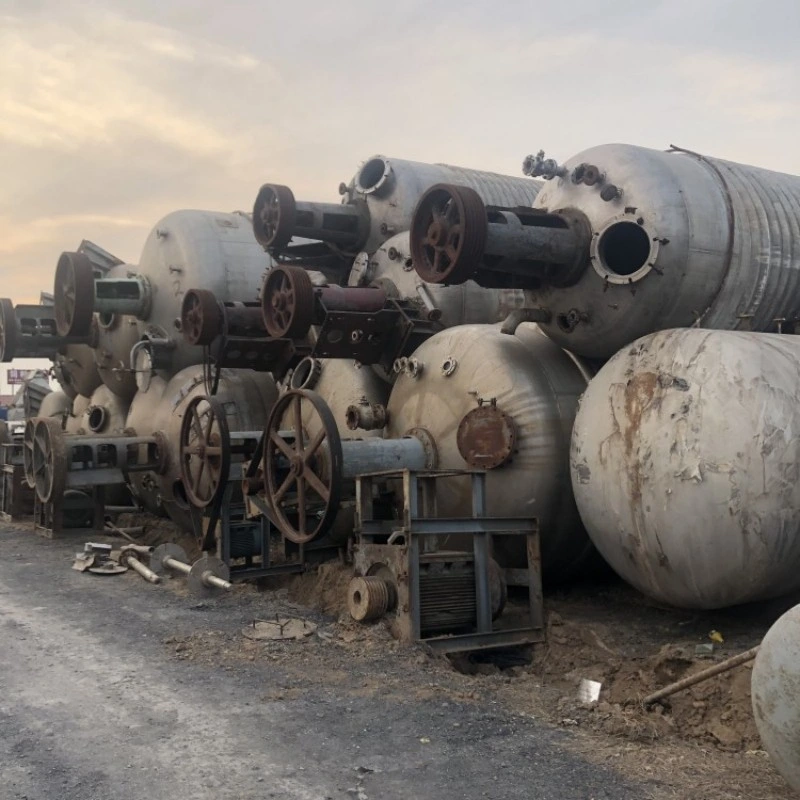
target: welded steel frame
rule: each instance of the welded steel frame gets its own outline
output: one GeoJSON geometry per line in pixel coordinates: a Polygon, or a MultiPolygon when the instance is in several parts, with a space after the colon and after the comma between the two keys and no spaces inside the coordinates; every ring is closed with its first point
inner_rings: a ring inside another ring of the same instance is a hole
{"type": "Polygon", "coordinates": [[[477,470],[425,471],[400,470],[356,476],[356,565],[385,560],[393,561],[395,574],[401,579],[398,586],[398,613],[408,616],[407,624],[400,624],[399,628],[412,642],[422,642],[438,653],[450,653],[539,643],[545,640],[539,529],[536,518],[486,516],[486,472],[477,470]],[[422,554],[436,548],[437,539],[454,535],[471,536],[475,576],[476,617],[474,633],[423,637],[420,616],[420,563],[422,554]],[[529,593],[529,625],[521,628],[497,629],[493,626],[489,571],[493,536],[526,536],[527,542],[529,593]],[[460,518],[436,518],[436,480],[453,477],[465,477],[471,480],[472,517],[460,518]],[[373,486],[391,480],[402,480],[402,518],[398,520],[381,520],[374,517],[373,486]]]}

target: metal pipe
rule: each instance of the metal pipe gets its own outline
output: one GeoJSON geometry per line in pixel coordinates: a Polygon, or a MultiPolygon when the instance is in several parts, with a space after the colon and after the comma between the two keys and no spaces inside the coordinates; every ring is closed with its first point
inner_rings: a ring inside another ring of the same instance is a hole
{"type": "Polygon", "coordinates": [[[416,288],[417,293],[427,311],[427,318],[432,321],[436,321],[440,319],[442,315],[442,311],[437,307],[426,285],[420,283],[416,288]]]}
{"type": "Polygon", "coordinates": [[[549,322],[552,316],[550,311],[546,309],[536,308],[523,308],[512,311],[503,322],[500,329],[501,333],[506,334],[513,335],[521,323],[525,322],[544,323],[549,322]]]}
{"type": "MultiPolygon", "coordinates": [[[[502,223],[490,221],[487,226],[487,234],[484,255],[501,257],[515,261],[525,261],[556,265],[571,264],[588,253],[588,241],[583,241],[577,236],[575,231],[563,225],[554,228],[549,225],[526,224],[527,221],[510,212],[501,212],[501,216],[506,220],[502,223]]],[[[536,221],[547,221],[551,218],[558,219],[557,215],[538,215],[531,218],[536,221]]]]}
{"type": "Polygon", "coordinates": [[[397,439],[382,439],[346,440],[342,441],[343,468],[342,474],[345,479],[351,479],[360,474],[405,469],[420,471],[430,467],[423,443],[416,436],[397,439]]]}

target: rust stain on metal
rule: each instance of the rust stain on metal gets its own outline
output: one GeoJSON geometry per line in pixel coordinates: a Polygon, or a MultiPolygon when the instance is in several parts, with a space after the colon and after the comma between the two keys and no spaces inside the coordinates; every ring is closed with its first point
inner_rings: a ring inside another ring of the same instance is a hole
{"type": "Polygon", "coordinates": [[[457,444],[460,453],[470,467],[484,469],[493,469],[506,463],[511,457],[516,447],[517,433],[513,419],[507,414],[492,405],[484,405],[468,412],[461,420],[457,434],[457,444]]]}

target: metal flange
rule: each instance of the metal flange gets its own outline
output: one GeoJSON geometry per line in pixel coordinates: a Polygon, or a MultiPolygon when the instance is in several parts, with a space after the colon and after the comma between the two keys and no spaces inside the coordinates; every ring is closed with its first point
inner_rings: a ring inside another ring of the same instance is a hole
{"type": "Polygon", "coordinates": [[[217,591],[231,588],[230,580],[230,571],[227,565],[220,559],[215,556],[205,554],[191,566],[191,570],[188,574],[188,588],[194,595],[207,596],[217,591]]]}
{"type": "Polygon", "coordinates": [[[183,563],[189,568],[188,558],[184,549],[175,543],[167,542],[156,547],[150,557],[150,569],[157,574],[171,572],[175,572],[174,568],[163,562],[172,559],[183,563]]]}

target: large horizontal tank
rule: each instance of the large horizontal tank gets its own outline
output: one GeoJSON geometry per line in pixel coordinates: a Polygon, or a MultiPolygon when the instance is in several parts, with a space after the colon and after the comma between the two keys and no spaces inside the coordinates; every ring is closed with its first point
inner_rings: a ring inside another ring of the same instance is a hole
{"type": "MultiPolygon", "coordinates": [[[[162,474],[148,473],[132,476],[133,493],[149,505],[162,506],[172,520],[186,530],[192,530],[189,505],[183,485],[180,464],[180,434],[184,411],[194,397],[208,394],[203,366],[187,367],[174,376],[164,385],[157,384],[142,395],[140,402],[138,393],[132,405],[127,422],[130,433],[137,436],[148,436],[158,433],[162,434],[166,452],[166,469],[162,474]]],[[[224,406],[229,431],[263,431],[269,413],[278,395],[277,387],[270,373],[260,373],[250,370],[222,369],[215,398],[224,406]]]]}
{"type": "Polygon", "coordinates": [[[255,240],[250,220],[246,215],[204,211],[185,210],[171,213],[158,222],[147,238],[138,265],[115,268],[113,277],[97,278],[87,260],[77,253],[63,253],[56,271],[54,294],[56,315],[60,330],[79,335],[90,328],[92,310],[102,315],[127,314],[139,320],[139,330],[147,345],[139,351],[141,360],[136,369],[149,368],[166,376],[203,361],[203,347],[188,345],[180,330],[181,309],[184,294],[191,288],[201,288],[211,291],[221,301],[256,300],[264,274],[271,264],[270,258],[255,240]],[[69,298],[74,295],[78,296],[73,307],[69,298]]]}
{"type": "Polygon", "coordinates": [[[752,672],[751,690],[754,718],[764,748],[776,769],[796,792],[800,792],[800,679],[800,606],[795,606],[780,617],[768,631],[761,644],[752,672]]]}
{"type": "Polygon", "coordinates": [[[596,547],[622,578],[658,601],[685,608],[715,609],[783,594],[800,588],[800,438],[800,338],[783,335],[685,329],[660,332],[636,341],[612,358],[589,384],[576,418],[571,449],[572,482],[581,516],[596,547]]]}
{"type": "MultiPolygon", "coordinates": [[[[545,580],[563,580],[588,565],[595,553],[582,526],[571,491],[568,462],[570,433],[578,399],[590,377],[584,366],[541,333],[535,325],[522,324],[513,335],[502,333],[498,327],[482,325],[454,327],[437,334],[418,347],[409,366],[399,375],[389,399],[387,437],[400,437],[413,431],[432,443],[438,469],[487,469],[486,493],[488,515],[535,517],[539,520],[545,580]]],[[[469,481],[463,479],[439,480],[438,513],[443,516],[462,516],[471,506],[469,481]]],[[[498,540],[495,555],[502,566],[524,567],[524,546],[509,547],[501,553],[498,540]]]]}
{"type": "Polygon", "coordinates": [[[372,253],[389,238],[409,228],[414,209],[421,195],[434,184],[444,182],[472,188],[488,204],[530,206],[540,186],[540,182],[448,165],[424,163],[376,155],[367,159],[350,182],[340,184],[341,203],[296,201],[290,188],[277,184],[264,184],[254,203],[253,224],[255,234],[260,243],[278,258],[301,259],[305,265],[313,265],[318,260],[328,264],[338,256],[342,262],[326,275],[334,281],[336,271],[347,270],[355,254],[361,251],[372,253]]]}
{"type": "MultiPolygon", "coordinates": [[[[775,331],[778,318],[792,322],[800,316],[800,250],[794,244],[800,232],[800,178],[677,150],[663,152],[630,145],[614,144],[590,148],[560,166],[539,156],[527,159],[527,173],[551,178],[534,199],[534,215],[481,209],[474,197],[465,201],[460,251],[455,268],[439,263],[437,268],[457,283],[473,276],[483,286],[505,285],[500,279],[530,290],[529,303],[546,308],[552,317],[542,327],[562,346],[587,357],[609,357],[628,342],[656,330],[697,325],[708,328],[775,331]]],[[[434,199],[415,220],[416,242],[431,254],[447,237],[436,221],[437,205],[434,199]]],[[[415,259],[415,268],[425,270],[424,259],[415,259]]]]}

